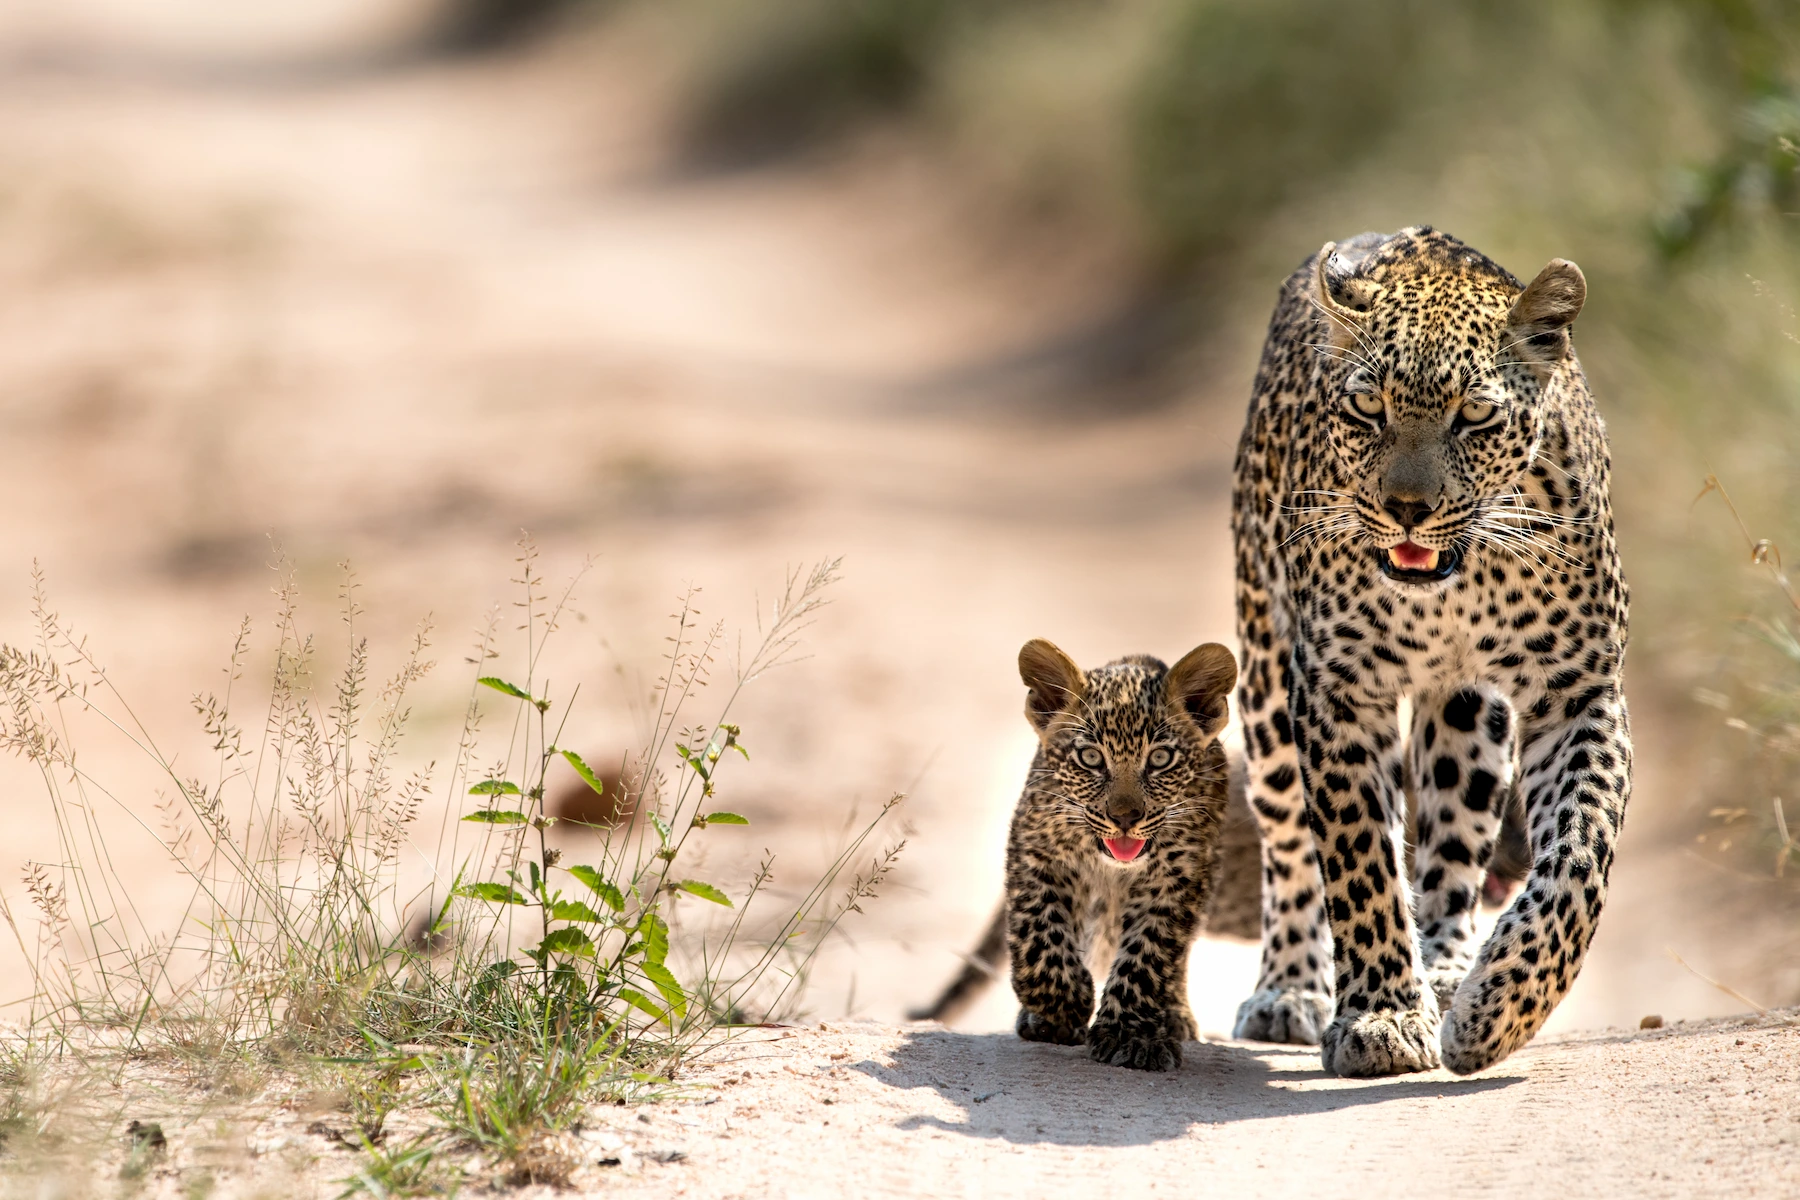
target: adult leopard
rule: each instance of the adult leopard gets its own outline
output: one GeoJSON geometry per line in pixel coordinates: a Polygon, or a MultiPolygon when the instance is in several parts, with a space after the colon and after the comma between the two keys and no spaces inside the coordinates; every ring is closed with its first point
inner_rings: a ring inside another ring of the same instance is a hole
{"type": "Polygon", "coordinates": [[[1595,929],[1629,792],[1631,749],[1620,672],[1626,644],[1628,595],[1612,530],[1606,436],[1569,338],[1587,288],[1575,264],[1553,259],[1528,286],[1462,242],[1423,226],[1328,244],[1286,281],[1270,326],[1237,458],[1234,502],[1238,619],[1244,661],[1239,690],[1252,803],[1263,833],[1264,948],[1258,989],[1238,1012],[1239,1037],[1321,1044],[1325,1069],[1344,1076],[1384,1075],[1443,1066],[1465,1074],[1499,1061],[1536,1032],[1574,980],[1595,929]],[[1474,911],[1505,803],[1516,793],[1526,806],[1532,873],[1483,946],[1475,943],[1474,911]],[[1412,882],[1404,880],[1404,785],[1410,781],[1418,810],[1412,882]],[[1397,714],[1410,701],[1410,729],[1403,739],[1397,714]]]}

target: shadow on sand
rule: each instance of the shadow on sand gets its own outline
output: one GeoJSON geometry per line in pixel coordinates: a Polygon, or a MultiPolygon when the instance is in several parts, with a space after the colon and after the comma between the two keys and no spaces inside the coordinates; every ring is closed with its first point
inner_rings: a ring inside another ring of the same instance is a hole
{"type": "Polygon", "coordinates": [[[1400,1100],[1467,1094],[1505,1088],[1523,1082],[1523,1074],[1457,1079],[1443,1073],[1372,1080],[1337,1080],[1320,1070],[1317,1048],[1204,1042],[1186,1044],[1181,1069],[1164,1075],[1094,1064],[1082,1048],[1026,1043],[1010,1033],[968,1034],[933,1028],[910,1030],[888,1066],[865,1060],[852,1067],[893,1088],[929,1090],[963,1110],[961,1122],[921,1113],[901,1120],[901,1129],[933,1129],[1014,1143],[1089,1146],[1144,1145],[1183,1137],[1191,1127],[1317,1113],[1400,1100]]]}

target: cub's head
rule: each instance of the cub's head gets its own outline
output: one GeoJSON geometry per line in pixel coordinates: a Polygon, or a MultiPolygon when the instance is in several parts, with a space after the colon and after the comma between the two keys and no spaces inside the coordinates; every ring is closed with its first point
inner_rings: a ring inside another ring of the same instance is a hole
{"type": "Polygon", "coordinates": [[[1210,751],[1228,716],[1227,700],[1238,673],[1232,653],[1218,643],[1199,646],[1170,668],[1149,656],[1133,656],[1085,673],[1052,643],[1039,639],[1027,643],[1020,652],[1018,667],[1028,690],[1026,716],[1039,735],[1044,753],[1034,788],[1051,796],[1072,822],[1086,829],[1104,856],[1117,863],[1132,863],[1169,820],[1224,801],[1223,760],[1210,751]]]}
{"type": "Polygon", "coordinates": [[[1328,242],[1317,257],[1311,292],[1320,320],[1319,396],[1334,449],[1350,479],[1348,492],[1300,497],[1300,507],[1322,515],[1321,527],[1364,536],[1350,539],[1376,558],[1385,577],[1403,588],[1430,588],[1454,577],[1470,547],[1482,541],[1519,551],[1536,539],[1534,510],[1523,507],[1516,486],[1534,458],[1544,431],[1544,396],[1574,369],[1569,330],[1586,298],[1586,281],[1576,264],[1556,258],[1523,289],[1512,275],[1456,239],[1423,227],[1388,236],[1364,234],[1343,245],[1328,242]]]}

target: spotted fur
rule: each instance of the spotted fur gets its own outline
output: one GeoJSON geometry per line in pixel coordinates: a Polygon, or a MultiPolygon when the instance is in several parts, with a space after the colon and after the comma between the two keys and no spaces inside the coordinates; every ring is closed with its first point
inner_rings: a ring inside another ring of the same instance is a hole
{"type": "Polygon", "coordinates": [[[1186,964],[1214,876],[1221,819],[1226,809],[1226,760],[1218,739],[1237,669],[1231,653],[1217,643],[1200,646],[1170,668],[1147,656],[1131,656],[1085,674],[1055,646],[1037,639],[1020,651],[1020,671],[1029,690],[1025,712],[1041,739],[1009,831],[1006,869],[1006,933],[1019,1012],[1016,1028],[1023,1039],[1086,1046],[1097,1062],[1162,1072],[1180,1065],[1182,1042],[1196,1036],[1186,997],[1186,964]],[[1097,949],[1095,960],[1111,962],[1097,1010],[1088,961],[1097,949]]]}
{"type": "Polygon", "coordinates": [[[1493,1064],[1530,1039],[1574,981],[1598,920],[1630,784],[1631,747],[1620,673],[1627,637],[1628,594],[1613,538],[1606,436],[1568,335],[1587,290],[1577,267],[1555,259],[1527,286],[1470,247],[1426,227],[1327,245],[1286,281],[1271,324],[1239,449],[1234,514],[1243,669],[1239,692],[1252,804],[1264,833],[1264,946],[1259,986],[1237,1015],[1239,1037],[1321,1044],[1325,1068],[1341,1075],[1381,1075],[1446,1066],[1464,1074],[1493,1064]],[[1532,864],[1528,879],[1483,946],[1475,942],[1474,913],[1505,805],[1523,801],[1532,864]],[[1404,875],[1405,784],[1418,805],[1411,880],[1404,875]],[[1401,699],[1410,699],[1411,730],[1397,727],[1401,699]]]}
{"type": "MultiPolygon", "coordinates": [[[[1200,928],[1208,935],[1254,940],[1261,935],[1261,870],[1259,829],[1246,801],[1242,753],[1227,746],[1227,803],[1218,833],[1217,858],[1200,928]]],[[[974,947],[963,956],[963,965],[929,1003],[908,1009],[909,1020],[957,1021],[981,998],[1008,960],[1006,905],[1002,896],[974,947]]]]}

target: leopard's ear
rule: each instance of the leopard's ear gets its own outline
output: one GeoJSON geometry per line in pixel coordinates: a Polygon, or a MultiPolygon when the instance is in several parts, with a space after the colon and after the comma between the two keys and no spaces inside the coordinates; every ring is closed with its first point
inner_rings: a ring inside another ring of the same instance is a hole
{"type": "Polygon", "coordinates": [[[1584,275],[1575,263],[1560,258],[1551,260],[1517,297],[1509,313],[1505,344],[1518,359],[1552,368],[1569,353],[1568,331],[1584,305],[1587,293],[1584,275]]]}
{"type": "Polygon", "coordinates": [[[1316,307],[1327,319],[1329,340],[1337,349],[1348,349],[1356,344],[1368,313],[1382,293],[1380,286],[1359,274],[1360,256],[1340,251],[1337,242],[1327,242],[1315,258],[1313,297],[1316,307]]]}
{"type": "Polygon", "coordinates": [[[1022,680],[1029,689],[1025,709],[1026,716],[1035,729],[1042,734],[1056,715],[1072,706],[1085,691],[1086,681],[1082,672],[1066,654],[1046,639],[1034,639],[1024,645],[1019,654],[1019,669],[1022,680]]]}
{"type": "Polygon", "coordinates": [[[1207,643],[1192,650],[1170,669],[1165,684],[1165,693],[1169,704],[1189,715],[1207,736],[1216,736],[1224,727],[1229,712],[1228,697],[1237,679],[1237,664],[1231,652],[1221,644],[1207,643]]]}

